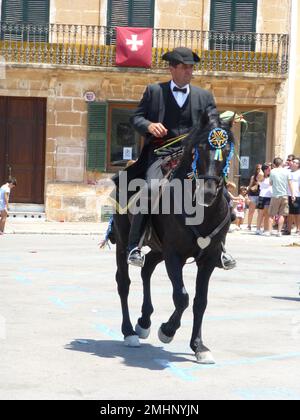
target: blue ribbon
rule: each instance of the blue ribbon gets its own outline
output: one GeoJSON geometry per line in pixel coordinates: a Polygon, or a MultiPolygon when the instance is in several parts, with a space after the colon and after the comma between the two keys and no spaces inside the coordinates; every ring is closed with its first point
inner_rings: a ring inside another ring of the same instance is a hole
{"type": "Polygon", "coordinates": [[[230,147],[230,152],[227,158],[225,168],[224,166],[223,172],[223,176],[226,177],[228,176],[229,171],[230,167],[230,163],[234,155],[234,144],[235,143],[231,142],[230,147]]]}
{"type": "Polygon", "coordinates": [[[200,162],[200,155],[198,147],[196,145],[195,149],[194,158],[192,165],[192,168],[195,175],[196,175],[197,171],[197,163],[200,162]]]}

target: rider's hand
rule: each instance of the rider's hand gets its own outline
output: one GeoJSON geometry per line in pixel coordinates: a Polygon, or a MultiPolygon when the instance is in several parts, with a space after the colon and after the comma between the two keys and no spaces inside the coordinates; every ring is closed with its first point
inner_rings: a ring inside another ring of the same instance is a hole
{"type": "Polygon", "coordinates": [[[162,138],[166,136],[168,132],[168,130],[160,123],[152,123],[148,126],[148,130],[154,137],[158,138],[162,138]]]}

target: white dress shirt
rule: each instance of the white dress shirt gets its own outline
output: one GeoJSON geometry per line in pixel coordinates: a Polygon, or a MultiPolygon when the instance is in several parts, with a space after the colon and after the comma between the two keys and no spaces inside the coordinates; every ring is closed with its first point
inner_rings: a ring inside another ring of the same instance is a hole
{"type": "Polygon", "coordinates": [[[170,87],[173,95],[179,107],[182,108],[190,92],[190,86],[188,85],[186,85],[182,87],[177,86],[174,82],[173,79],[170,84],[170,87]],[[187,90],[187,92],[186,93],[180,92],[174,92],[173,89],[176,86],[181,89],[186,88],[187,90]]]}

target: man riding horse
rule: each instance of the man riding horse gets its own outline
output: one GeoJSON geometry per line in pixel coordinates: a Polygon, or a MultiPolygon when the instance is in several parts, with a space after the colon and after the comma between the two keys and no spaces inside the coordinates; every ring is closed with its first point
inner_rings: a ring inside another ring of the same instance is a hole
{"type": "MultiPolygon", "coordinates": [[[[170,52],[165,53],[162,58],[169,62],[169,68],[172,78],[170,82],[148,85],[142,98],[131,120],[133,126],[146,140],[142,154],[137,163],[128,169],[128,179],[146,175],[147,184],[156,177],[157,169],[155,164],[157,157],[153,151],[162,146],[170,139],[179,137],[188,133],[196,126],[200,129],[206,125],[209,120],[218,119],[218,114],[213,96],[209,91],[190,85],[193,72],[193,66],[201,60],[198,55],[188,48],[179,47],[170,52]]],[[[132,217],[128,246],[128,264],[142,267],[144,263],[144,256],[141,250],[141,238],[145,230],[149,215],[139,212],[132,217]]],[[[222,266],[228,269],[235,267],[235,262],[230,255],[224,254],[222,266]]]]}

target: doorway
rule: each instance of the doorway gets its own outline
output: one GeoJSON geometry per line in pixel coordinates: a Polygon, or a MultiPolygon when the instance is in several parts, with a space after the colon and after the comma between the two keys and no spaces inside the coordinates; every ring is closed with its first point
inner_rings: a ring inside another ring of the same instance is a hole
{"type": "Polygon", "coordinates": [[[46,98],[1,97],[0,98],[0,181],[1,185],[11,176],[17,178],[17,188],[13,189],[10,198],[10,203],[21,203],[44,204],[45,157],[46,119],[46,98]]]}
{"type": "Polygon", "coordinates": [[[255,173],[255,168],[258,163],[262,164],[268,161],[272,160],[273,146],[273,121],[274,123],[273,109],[264,109],[262,108],[258,110],[240,109],[237,110],[238,113],[242,113],[247,121],[247,124],[234,124],[233,129],[236,143],[235,146],[235,155],[232,164],[230,174],[230,180],[234,182],[237,186],[248,186],[251,176],[255,173]]]}

